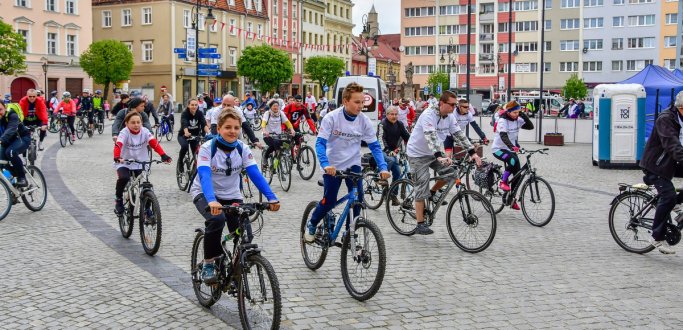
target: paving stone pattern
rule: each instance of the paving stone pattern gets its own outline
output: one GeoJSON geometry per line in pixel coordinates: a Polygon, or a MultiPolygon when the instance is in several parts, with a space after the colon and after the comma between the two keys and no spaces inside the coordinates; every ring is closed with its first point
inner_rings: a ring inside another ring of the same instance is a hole
{"type": "MultiPolygon", "coordinates": [[[[609,233],[606,216],[618,182],[640,182],[640,171],[601,170],[590,164],[590,145],[571,145],[551,148],[549,156],[534,156],[533,161],[540,174],[553,184],[557,204],[554,220],[543,229],[530,226],[519,211],[505,209],[498,217],[498,229],[493,244],[481,254],[468,254],[458,249],[450,239],[445,227],[445,209],[440,213],[432,236],[403,237],[392,230],[382,208],[367,214],[382,230],[387,249],[387,270],[382,287],[373,299],[360,303],[350,297],[342,284],[338,249],[331,250],[324,266],[313,273],[302,262],[298,232],[304,207],[311,200],[319,199],[323,193],[314,180],[304,181],[295,174],[291,191],[284,193],[275,180],[272,186],[282,201],[281,212],[265,214],[266,225],[257,241],[277,272],[283,297],[283,326],[296,329],[353,328],[421,329],[428,328],[615,328],[619,327],[676,328],[683,324],[679,311],[681,256],[664,256],[655,251],[645,255],[632,255],[618,247],[609,233]]],[[[235,303],[224,297],[219,307],[224,313],[209,313],[190,296],[189,278],[172,279],[154,268],[156,264],[169,270],[169,274],[189,277],[189,260],[195,227],[204,226],[187,193],[179,191],[175,182],[175,166],[154,166],[151,178],[160,201],[163,223],[162,247],[156,257],[147,257],[141,248],[137,226],[130,240],[121,238],[113,211],[115,173],[112,167],[112,142],[108,135],[81,140],[58,151],[54,159],[45,159],[41,164],[56,167],[50,182],[61,180],[77,201],[64,200],[70,195],[53,191],[44,210],[34,214],[17,204],[8,218],[0,222],[0,245],[2,249],[5,290],[0,290],[0,325],[13,328],[40,327],[119,327],[188,328],[238,325],[235,303]],[[88,210],[72,210],[73,205],[79,205],[88,210]]],[[[175,160],[179,147],[175,139],[161,144],[175,160]]]]}

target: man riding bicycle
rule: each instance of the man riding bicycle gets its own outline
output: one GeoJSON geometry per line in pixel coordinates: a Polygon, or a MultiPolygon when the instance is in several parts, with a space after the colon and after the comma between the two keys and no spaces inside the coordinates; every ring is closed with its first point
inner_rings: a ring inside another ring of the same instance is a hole
{"type": "Polygon", "coordinates": [[[306,120],[311,130],[314,134],[317,134],[317,131],[315,127],[315,124],[309,115],[308,111],[302,102],[302,98],[299,94],[294,97],[294,102],[289,104],[285,107],[283,111],[289,120],[292,124],[296,132],[300,132],[299,125],[301,120],[306,120]]]}
{"type": "MultiPolygon", "coordinates": [[[[401,143],[409,141],[410,135],[403,123],[399,120],[398,107],[391,105],[386,112],[386,118],[382,120],[381,124],[382,126],[382,137],[384,157],[392,174],[392,182],[400,178],[401,170],[397,156],[400,144],[401,143]]],[[[396,195],[397,192],[392,192],[390,198],[392,202],[392,205],[396,206],[400,204],[396,195]]]]}
{"type": "Polygon", "coordinates": [[[19,105],[24,115],[24,120],[23,124],[26,126],[40,126],[41,128],[39,139],[38,147],[41,151],[44,149],[42,144],[47,132],[48,115],[46,105],[42,98],[39,98],[35,89],[29,89],[26,96],[19,101],[19,105]]]}
{"type": "Polygon", "coordinates": [[[90,89],[83,89],[82,94],[77,102],[78,113],[80,114],[84,113],[87,115],[88,123],[88,130],[91,131],[94,129],[94,124],[93,119],[94,115],[93,110],[93,101],[90,95],[90,89]]]}
{"type": "Polygon", "coordinates": [[[451,169],[445,167],[452,163],[451,159],[445,156],[443,144],[448,134],[452,135],[455,143],[467,150],[471,158],[481,167],[481,160],[475,151],[474,147],[457,124],[457,120],[453,114],[457,104],[457,97],[452,91],[445,91],[437,102],[422,113],[414,127],[407,146],[407,155],[414,181],[415,189],[415,210],[417,223],[416,234],[427,235],[434,233],[424,222],[424,216],[425,200],[429,198],[436,201],[435,193],[447,183],[445,180],[438,180],[430,190],[429,185],[430,178],[429,167],[439,172],[446,172],[451,169]]]}
{"type": "Polygon", "coordinates": [[[100,90],[96,90],[95,94],[92,98],[92,100],[93,108],[98,119],[102,125],[104,122],[105,113],[104,108],[104,101],[102,97],[102,91],[100,90]]]}
{"type": "Polygon", "coordinates": [[[665,254],[674,254],[675,250],[669,245],[665,238],[667,219],[673,209],[677,214],[675,221],[683,221],[683,208],[680,204],[683,200],[683,192],[676,193],[676,189],[671,181],[674,176],[679,177],[683,176],[683,131],[683,92],[678,92],[673,106],[659,114],[645,148],[640,162],[640,166],[645,174],[644,182],[649,185],[654,185],[660,197],[658,201],[652,226],[652,235],[651,244],[665,254]]]}

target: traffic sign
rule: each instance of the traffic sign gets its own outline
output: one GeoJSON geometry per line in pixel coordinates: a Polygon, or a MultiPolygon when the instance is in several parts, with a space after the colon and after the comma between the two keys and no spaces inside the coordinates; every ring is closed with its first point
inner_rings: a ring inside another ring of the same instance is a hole
{"type": "Polygon", "coordinates": [[[199,64],[197,65],[199,70],[205,70],[207,71],[218,70],[220,69],[219,64],[199,64]]]}
{"type": "Polygon", "coordinates": [[[440,94],[441,94],[442,90],[442,86],[440,82],[437,87],[437,93],[440,94]]]}
{"type": "Polygon", "coordinates": [[[175,48],[174,47],[173,52],[176,54],[186,54],[186,48],[175,48]]]}
{"type": "Polygon", "coordinates": [[[323,91],[326,92],[328,92],[329,91],[329,87],[326,85],[323,86],[323,91]]]}
{"type": "Polygon", "coordinates": [[[219,75],[219,71],[213,70],[198,70],[197,73],[198,76],[215,76],[219,75]]]}
{"type": "Polygon", "coordinates": [[[199,58],[217,59],[219,59],[221,58],[221,54],[215,53],[203,53],[199,52],[198,55],[199,58]]]}
{"type": "Polygon", "coordinates": [[[178,55],[178,59],[183,59],[183,60],[187,59],[187,54],[185,53],[179,53],[178,55]]]}
{"type": "Polygon", "coordinates": [[[217,48],[199,48],[198,51],[199,54],[206,54],[215,53],[217,52],[217,48]]]}
{"type": "Polygon", "coordinates": [[[426,96],[429,92],[429,90],[428,86],[425,86],[423,90],[423,92],[426,96]]]}

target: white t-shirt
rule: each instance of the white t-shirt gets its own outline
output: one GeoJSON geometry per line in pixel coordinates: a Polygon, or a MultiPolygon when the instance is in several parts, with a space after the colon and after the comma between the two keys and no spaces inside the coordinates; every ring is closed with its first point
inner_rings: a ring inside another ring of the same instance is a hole
{"type": "Polygon", "coordinates": [[[408,122],[408,115],[410,112],[410,107],[407,107],[404,109],[399,106],[398,109],[398,120],[402,122],[406,128],[406,129],[409,127],[408,122]]]}
{"type": "Polygon", "coordinates": [[[469,124],[470,123],[475,121],[474,117],[472,113],[468,111],[465,115],[458,113],[455,116],[457,120],[458,126],[459,126],[461,130],[465,130],[466,128],[469,124]]]}
{"type": "Polygon", "coordinates": [[[270,110],[266,112],[262,117],[262,121],[266,123],[265,131],[272,134],[282,134],[282,125],[290,121],[289,120],[283,111],[278,111],[278,115],[274,115],[270,110]]]}
{"type": "Polygon", "coordinates": [[[198,109],[204,113],[204,114],[206,113],[207,105],[205,102],[200,102],[202,103],[198,103],[198,109]]]}
{"type": "Polygon", "coordinates": [[[314,105],[316,104],[316,100],[314,96],[310,95],[312,96],[306,97],[305,102],[308,110],[314,109],[314,105]]]}
{"type": "MultiPolygon", "coordinates": [[[[228,156],[225,151],[217,148],[215,155],[211,158],[211,147],[212,141],[208,141],[201,146],[198,155],[198,167],[207,166],[211,168],[212,175],[211,176],[214,192],[217,198],[226,200],[231,199],[243,199],[240,189],[240,174],[242,169],[256,164],[252,153],[249,147],[241,141],[237,141],[242,145],[242,154],[240,155],[236,147],[228,156]],[[226,175],[228,157],[230,157],[230,162],[232,170],[230,176],[226,175]]],[[[199,176],[196,176],[194,180],[190,191],[193,198],[202,193],[202,190],[199,176]]]]}
{"type": "Polygon", "coordinates": [[[216,124],[217,126],[217,118],[222,108],[221,106],[216,106],[207,111],[206,115],[205,116],[208,122],[209,122],[209,126],[212,125],[216,124]]]}
{"type": "Polygon", "coordinates": [[[518,116],[518,119],[514,121],[509,120],[505,118],[499,118],[497,121],[497,129],[492,145],[492,153],[501,150],[506,150],[511,151],[508,147],[502,140],[500,136],[500,132],[507,132],[508,138],[514,144],[518,143],[517,142],[520,128],[524,125],[524,119],[518,116]]]}
{"type": "Polygon", "coordinates": [[[354,121],[350,121],[345,118],[342,107],[328,113],[323,119],[319,130],[318,137],[326,139],[327,143],[326,153],[329,161],[330,166],[334,166],[338,170],[343,171],[355,165],[361,166],[361,141],[371,144],[377,141],[375,130],[370,120],[365,114],[361,113],[356,117],[354,121]]]}
{"type": "Polygon", "coordinates": [[[245,109],[243,112],[246,119],[250,119],[250,120],[254,119],[257,115],[256,109],[252,108],[252,110],[245,109]]]}
{"type": "MultiPolygon", "coordinates": [[[[140,161],[149,161],[149,153],[147,147],[150,141],[153,137],[152,133],[146,128],[143,126],[138,134],[134,134],[125,126],[118,134],[116,143],[122,143],[121,152],[120,157],[124,159],[132,159],[140,161]]],[[[115,168],[119,168],[123,167],[131,169],[142,169],[142,165],[137,163],[127,164],[116,163],[115,168]]]]}
{"type": "MultiPolygon", "coordinates": [[[[210,114],[210,120],[212,124],[214,124],[218,125],[218,118],[222,110],[218,110],[210,114]]],[[[234,107],[240,117],[240,124],[244,123],[247,120],[239,107],[234,107]]]]}
{"type": "Polygon", "coordinates": [[[427,140],[425,136],[427,132],[431,132],[436,131],[438,139],[442,145],[447,136],[454,134],[461,130],[458,124],[456,117],[452,114],[450,114],[444,118],[440,116],[438,108],[434,107],[430,107],[422,113],[415,124],[407,145],[407,155],[410,157],[422,157],[433,156],[434,154],[430,148],[427,140]]]}

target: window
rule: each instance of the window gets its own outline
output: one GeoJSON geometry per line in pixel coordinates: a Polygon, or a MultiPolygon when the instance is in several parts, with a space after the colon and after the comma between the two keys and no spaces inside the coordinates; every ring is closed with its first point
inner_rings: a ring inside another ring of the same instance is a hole
{"type": "Polygon", "coordinates": [[[434,35],[434,26],[425,26],[421,27],[411,27],[405,28],[405,36],[413,36],[430,35],[434,35]]]}
{"type": "Polygon", "coordinates": [[[29,0],[15,0],[15,6],[21,7],[30,8],[30,4],[29,0]]]}
{"type": "Polygon", "coordinates": [[[335,5],[333,6],[334,10],[333,12],[335,17],[336,15],[337,17],[337,5],[335,5]]]}
{"type": "Polygon", "coordinates": [[[583,71],[586,72],[598,72],[602,71],[602,61],[589,61],[587,62],[583,62],[583,71]]]}
{"type": "Polygon", "coordinates": [[[77,5],[76,1],[78,0],[66,0],[65,5],[65,13],[70,14],[77,14],[77,5]]]}
{"type": "Polygon", "coordinates": [[[604,18],[600,17],[598,18],[584,18],[584,28],[587,29],[598,28],[602,28],[604,25],[604,18]]]}
{"type": "Polygon", "coordinates": [[[656,1],[654,0],[629,0],[629,4],[642,4],[653,3],[656,1]]]}
{"type": "Polygon", "coordinates": [[[655,24],[655,16],[654,14],[652,15],[647,15],[629,16],[628,18],[628,22],[629,26],[651,26],[655,24]]]}
{"type": "Polygon", "coordinates": [[[498,31],[499,33],[504,32],[508,32],[508,23],[506,22],[504,23],[499,23],[498,26],[498,31]]]}
{"type": "Polygon", "coordinates": [[[665,24],[677,24],[677,14],[675,13],[668,13],[670,14],[666,14],[665,19],[665,24]]]}
{"type": "Polygon", "coordinates": [[[624,5],[624,0],[613,0],[613,4],[616,5],[624,5]]]}
{"type": "Polygon", "coordinates": [[[591,50],[602,50],[603,48],[603,40],[601,39],[585,39],[584,42],[584,48],[591,50]]]}
{"type": "Polygon", "coordinates": [[[579,29],[580,27],[580,21],[577,17],[576,19],[561,19],[561,30],[566,30],[579,29]]]}
{"type": "Polygon", "coordinates": [[[121,21],[122,26],[131,26],[132,24],[131,9],[124,9],[121,11],[122,15],[122,23],[121,21]]]}
{"type": "Polygon", "coordinates": [[[545,25],[544,27],[545,31],[550,31],[552,28],[552,21],[550,20],[545,20],[545,25]]]}
{"type": "Polygon", "coordinates": [[[108,10],[104,11],[102,11],[102,27],[107,28],[111,27],[112,25],[112,12],[108,10]]]}
{"type": "MultiPolygon", "coordinates": [[[[229,21],[230,33],[232,35],[236,35],[237,31],[236,20],[231,18],[229,21]]],[[[274,29],[275,31],[278,29],[274,29]]],[[[273,37],[277,37],[276,35],[273,37]]]]}
{"type": "Polygon", "coordinates": [[[77,43],[77,39],[76,35],[67,35],[66,42],[67,52],[67,56],[75,56],[77,55],[77,51],[76,47],[77,43]]]}
{"type": "Polygon", "coordinates": [[[624,17],[622,16],[615,16],[614,18],[613,16],[613,21],[612,26],[615,27],[623,27],[624,25],[624,17]]]}
{"type": "Polygon", "coordinates": [[[247,22],[247,32],[251,33],[252,31],[253,33],[253,23],[251,22],[247,22]]]}
{"type": "Polygon", "coordinates": [[[273,28],[272,38],[273,38],[277,39],[278,37],[278,30],[277,28],[273,28]]]}
{"type": "Polygon", "coordinates": [[[440,6],[439,9],[439,15],[453,15],[466,14],[467,12],[467,6],[465,5],[450,5],[448,6],[440,6]]]}
{"type": "Polygon", "coordinates": [[[233,47],[230,47],[229,50],[229,65],[234,67],[236,64],[237,58],[236,60],[237,49],[233,47]]]}
{"type": "Polygon", "coordinates": [[[603,0],[584,0],[584,7],[591,7],[602,6],[604,5],[603,0]]]}
{"type": "MultiPolygon", "coordinates": [[[[435,53],[435,47],[433,46],[408,46],[405,50],[405,54],[408,55],[434,55],[435,53]]],[[[443,46],[443,53],[445,53],[448,46],[443,46]]]]}
{"type": "MultiPolygon", "coordinates": [[[[513,11],[534,11],[538,9],[538,0],[528,0],[526,1],[517,1],[513,2],[513,11]]],[[[499,2],[499,12],[509,12],[509,2],[499,2]]],[[[467,6],[462,6],[465,7],[465,11],[467,6]]]]}
{"type": "Polygon", "coordinates": [[[664,39],[664,47],[668,48],[672,47],[676,47],[676,37],[674,36],[665,36],[664,39]]]}
{"type": "Polygon", "coordinates": [[[529,73],[538,72],[538,68],[537,67],[538,63],[515,63],[513,68],[514,68],[513,72],[520,73],[529,73]]]}
{"type": "Polygon", "coordinates": [[[56,55],[57,53],[57,34],[55,33],[47,33],[47,53],[51,55],[56,55]]]}
{"type": "Polygon", "coordinates": [[[560,62],[560,66],[559,71],[562,72],[578,72],[578,62],[560,62]]]}
{"type": "Polygon", "coordinates": [[[132,54],[133,51],[133,47],[132,42],[122,42],[128,49],[132,54]]]}
{"type": "Polygon", "coordinates": [[[537,31],[538,29],[538,21],[523,21],[519,22],[515,22],[515,31],[518,32],[522,32],[537,31]]]}
{"type": "Polygon", "coordinates": [[[551,62],[545,62],[543,66],[544,72],[551,72],[552,68],[551,62]]]}
{"type": "Polygon", "coordinates": [[[261,13],[262,11],[262,2],[257,0],[256,2],[255,0],[255,5],[257,12],[261,13]]]}
{"type": "Polygon", "coordinates": [[[257,34],[258,36],[262,36],[263,34],[263,25],[261,24],[257,24],[257,34]]]}
{"type": "MultiPolygon", "coordinates": [[[[449,46],[450,47],[450,51],[455,54],[459,54],[460,52],[460,45],[440,45],[439,48],[439,54],[447,54],[449,50],[449,46]]],[[[465,48],[465,45],[463,45],[463,48],[465,48]]]]}
{"type": "Polygon", "coordinates": [[[19,34],[22,36],[25,42],[25,46],[22,50],[23,52],[27,52],[28,51],[29,43],[29,32],[28,30],[18,29],[17,32],[19,34]]]}
{"type": "Polygon", "coordinates": [[[200,31],[204,31],[205,29],[205,23],[206,25],[205,16],[204,14],[199,14],[198,17],[198,28],[200,31]]]}
{"type": "Polygon", "coordinates": [[[191,16],[190,10],[183,10],[183,27],[186,28],[191,28],[191,19],[190,14],[191,16]]]}
{"type": "Polygon", "coordinates": [[[508,43],[500,43],[498,48],[498,52],[501,53],[507,53],[508,51],[508,43]]]}
{"type": "Polygon", "coordinates": [[[623,69],[623,61],[619,60],[613,60],[612,63],[612,71],[622,71],[623,69]]]}
{"type": "Polygon", "coordinates": [[[561,40],[560,43],[560,50],[563,51],[578,51],[579,49],[579,40],[561,40]]]}
{"type": "MultiPolygon", "coordinates": [[[[234,6],[235,4],[235,0],[228,0],[228,5],[230,6],[234,6]]],[[[248,2],[251,2],[251,0],[247,0],[248,6],[249,7],[251,7],[251,4],[248,2]]]]}
{"type": "Polygon", "coordinates": [[[671,70],[675,69],[675,59],[664,59],[663,66],[668,69],[671,70]]]}
{"type": "Polygon", "coordinates": [[[552,9],[552,2],[554,1],[550,0],[546,0],[544,1],[545,3],[545,8],[548,9],[552,9]]]}
{"type": "Polygon", "coordinates": [[[415,69],[414,72],[416,74],[430,74],[434,72],[435,72],[435,66],[433,65],[418,65],[413,68],[415,69]]]}
{"type": "Polygon", "coordinates": [[[346,10],[346,18],[349,19],[350,17],[350,13],[348,7],[346,10]]]}
{"type": "MultiPolygon", "coordinates": [[[[278,14],[278,2],[277,0],[273,0],[273,14],[277,16],[278,14]]],[[[329,2],[328,4],[328,13],[329,11],[329,2]]]]}
{"type": "Polygon", "coordinates": [[[146,7],[147,8],[142,8],[142,23],[143,25],[147,25],[152,24],[152,8],[146,7]]]}
{"type": "Polygon", "coordinates": [[[644,37],[640,38],[628,38],[628,41],[627,45],[629,49],[646,48],[655,48],[655,37],[644,37]]]}
{"type": "Polygon", "coordinates": [[[623,38],[613,38],[612,41],[612,50],[622,50],[623,48],[623,38]]]}
{"type": "Polygon", "coordinates": [[[288,3],[287,1],[283,1],[283,5],[282,9],[283,17],[287,18],[288,16],[288,3]]]}
{"type": "Polygon", "coordinates": [[[643,69],[648,65],[653,64],[653,60],[627,60],[626,63],[626,71],[639,71],[643,69]]]}
{"type": "Polygon", "coordinates": [[[580,0],[561,0],[561,8],[578,8],[580,5],[580,0]]]}
{"type": "Polygon", "coordinates": [[[152,62],[153,60],[153,43],[150,41],[143,41],[142,44],[142,61],[145,62],[152,62]]]}
{"type": "MultiPolygon", "coordinates": [[[[418,7],[416,8],[405,8],[404,13],[405,17],[411,17],[430,16],[434,16],[435,14],[435,7],[418,7]]],[[[454,7],[458,7],[460,6],[456,6],[454,7]]]]}
{"type": "Polygon", "coordinates": [[[545,44],[544,51],[551,51],[552,49],[552,45],[551,41],[545,41],[545,44]]]}
{"type": "Polygon", "coordinates": [[[520,52],[537,52],[538,50],[538,43],[536,42],[518,42],[516,45],[516,49],[520,52]]]}
{"type": "Polygon", "coordinates": [[[46,0],[46,5],[45,10],[48,11],[54,12],[58,11],[57,4],[57,0],[46,0]]]}

